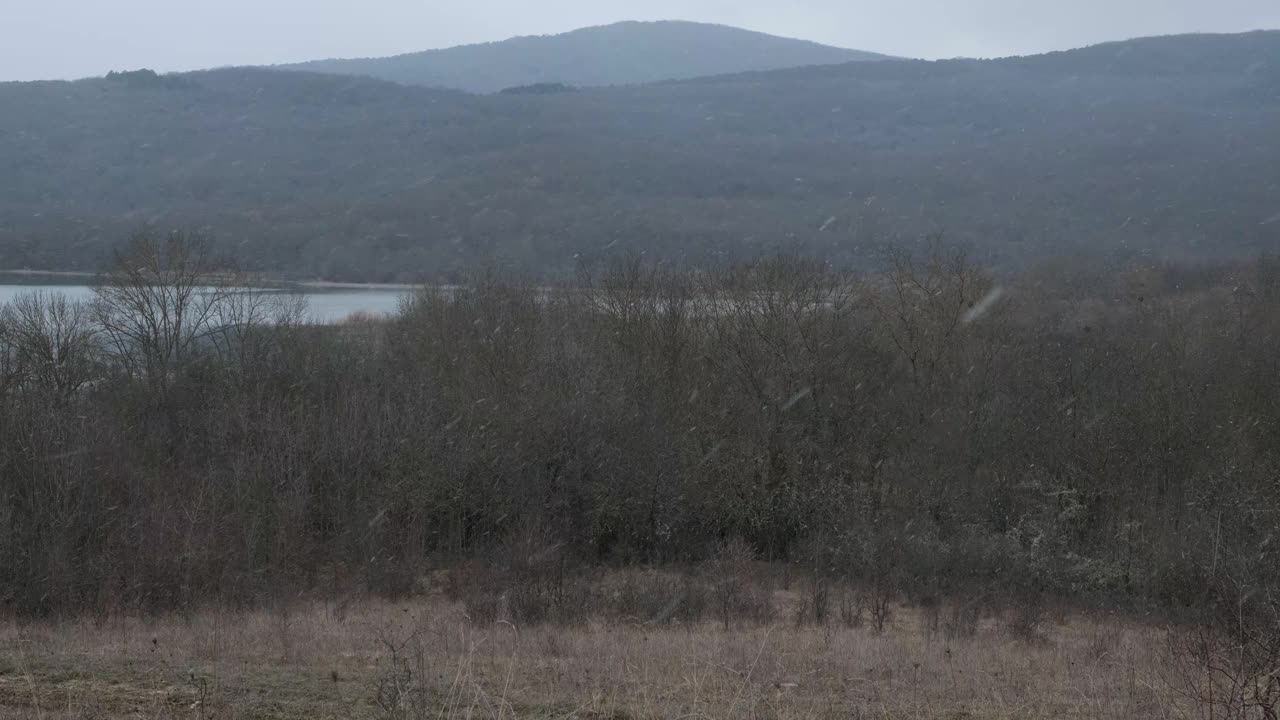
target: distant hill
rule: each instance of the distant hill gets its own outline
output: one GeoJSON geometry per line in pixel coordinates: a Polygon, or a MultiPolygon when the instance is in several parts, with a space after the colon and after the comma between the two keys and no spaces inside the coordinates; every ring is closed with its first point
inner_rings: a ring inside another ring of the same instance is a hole
{"type": "Polygon", "coordinates": [[[0,268],[95,269],[112,246],[142,224],[206,228],[246,266],[301,276],[348,280],[414,280],[487,263],[550,274],[628,250],[677,261],[708,262],[787,250],[854,265],[871,261],[880,242],[938,232],[974,248],[983,260],[1011,266],[1059,255],[1086,254],[1103,258],[1217,258],[1280,248],[1280,32],[1153,38],[1032,57],[985,61],[890,61],[809,67],[608,89],[475,95],[330,75],[239,68],[163,77],[138,72],[82,82],[0,83],[0,268]]]}
{"type": "Polygon", "coordinates": [[[883,59],[883,55],[828,46],[717,25],[672,21],[656,22],[627,22],[583,29],[552,36],[517,37],[505,41],[414,53],[385,58],[320,60],[278,68],[372,77],[402,84],[459,89],[479,93],[490,93],[513,87],[564,85],[579,87],[621,85],[751,71],[883,59]]]}

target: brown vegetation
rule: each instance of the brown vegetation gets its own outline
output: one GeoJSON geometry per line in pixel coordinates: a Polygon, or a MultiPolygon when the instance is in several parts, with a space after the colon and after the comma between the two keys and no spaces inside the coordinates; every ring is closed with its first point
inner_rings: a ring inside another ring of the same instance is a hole
{"type": "MultiPolygon", "coordinates": [[[[180,609],[194,601],[248,603],[298,591],[412,593],[414,579],[441,562],[473,556],[511,570],[515,544],[555,547],[559,573],[599,564],[662,564],[705,560],[727,544],[753,559],[790,561],[814,578],[809,609],[820,619],[840,605],[828,586],[853,580],[879,591],[868,612],[897,600],[980,593],[990,585],[1031,600],[1046,593],[1091,601],[1192,607],[1202,595],[1214,554],[1236,560],[1264,555],[1272,529],[1280,411],[1275,383],[1277,285],[1270,260],[1239,269],[1152,269],[1107,276],[1062,268],[997,286],[992,278],[943,247],[921,258],[890,252],[884,272],[860,277],[783,259],[717,272],[672,271],[633,261],[589,277],[574,288],[545,288],[485,275],[464,288],[422,291],[391,320],[310,327],[291,304],[246,292],[186,238],[143,239],[103,279],[98,301],[83,307],[58,298],[30,297],[7,309],[0,324],[0,532],[5,535],[0,603],[14,614],[180,609]]],[[[1232,568],[1269,583],[1264,568],[1232,568]]]]}
{"type": "MultiPolygon", "coordinates": [[[[462,607],[430,594],[405,602],[313,603],[236,614],[213,611],[155,621],[118,618],[105,623],[82,621],[0,626],[0,713],[3,717],[118,720],[125,718],[351,718],[377,720],[432,718],[684,718],[787,720],[805,718],[1100,718],[1177,717],[1187,705],[1161,678],[1162,633],[1135,622],[1071,617],[1052,624],[1042,642],[1029,643],[1007,632],[998,617],[984,617],[972,634],[950,640],[929,632],[916,611],[901,609],[886,632],[840,626],[746,625],[727,632],[711,619],[677,624],[601,621],[566,628],[469,621],[462,607]]],[[[775,599],[784,615],[792,615],[795,594],[779,590],[775,599]]],[[[643,583],[657,580],[657,574],[641,572],[643,583]]]]}
{"type": "Polygon", "coordinates": [[[1166,686],[1225,717],[1271,717],[1280,703],[1280,583],[1273,557],[1280,458],[1280,275],[1273,260],[1224,268],[1149,268],[1106,274],[1063,265],[1000,282],[944,246],[920,255],[887,251],[882,272],[859,276],[782,258],[721,271],[677,271],[632,260],[557,288],[482,274],[463,287],[420,291],[391,319],[308,326],[295,303],[241,289],[248,281],[211,260],[196,237],[141,237],[102,279],[96,302],[84,306],[46,295],[24,298],[0,315],[0,609],[18,618],[182,616],[327,599],[344,607],[371,596],[399,599],[421,596],[432,573],[448,570],[444,592],[474,627],[559,628],[570,637],[603,626],[753,633],[777,625],[816,639],[834,632],[885,633],[917,614],[926,636],[951,644],[981,636],[983,623],[998,617],[1003,633],[1031,646],[1055,635],[1050,607],[1155,611],[1171,626],[1166,686]],[[677,573],[601,575],[605,568],[687,568],[677,573]]]}

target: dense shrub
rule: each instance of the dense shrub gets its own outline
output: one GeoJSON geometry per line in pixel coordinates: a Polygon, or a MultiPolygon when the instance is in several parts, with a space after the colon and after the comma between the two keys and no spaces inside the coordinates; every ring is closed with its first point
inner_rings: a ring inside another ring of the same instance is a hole
{"type": "Polygon", "coordinates": [[[1179,606],[1200,603],[1207,536],[1221,556],[1256,554],[1273,533],[1280,451],[1280,297],[1267,264],[1197,270],[1144,268],[1104,276],[1060,271],[1001,284],[946,247],[922,256],[890,252],[881,273],[860,277],[797,261],[772,260],[724,271],[678,272],[633,260],[559,288],[488,275],[453,289],[423,290],[389,320],[324,327],[305,325],[290,304],[229,292],[191,295],[200,322],[177,323],[160,299],[175,288],[205,288],[232,280],[184,237],[143,239],[105,278],[99,301],[83,308],[33,296],[0,315],[0,605],[21,614],[123,609],[155,611],[217,601],[252,604],[269,595],[351,586],[395,597],[414,592],[427,568],[472,560],[454,588],[476,619],[570,623],[607,612],[651,623],[711,618],[726,625],[775,617],[758,561],[794,561],[812,619],[884,622],[893,603],[1001,587],[1018,592],[1179,606]],[[588,569],[603,565],[698,567],[691,578],[642,575],[598,598],[588,569]]]}

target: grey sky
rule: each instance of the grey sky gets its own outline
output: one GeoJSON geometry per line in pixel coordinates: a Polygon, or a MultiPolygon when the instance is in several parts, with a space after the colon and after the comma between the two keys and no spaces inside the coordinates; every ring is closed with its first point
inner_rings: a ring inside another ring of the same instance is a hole
{"type": "Polygon", "coordinates": [[[1135,36],[1200,31],[1225,32],[1280,27],[1280,0],[643,0],[259,0],[0,0],[0,80],[70,78],[104,74],[108,70],[148,67],[163,71],[246,64],[264,64],[334,57],[376,56],[499,39],[515,35],[551,33],[627,19],[681,19],[721,23],[842,46],[914,57],[990,56],[1031,53],[1135,36]]]}

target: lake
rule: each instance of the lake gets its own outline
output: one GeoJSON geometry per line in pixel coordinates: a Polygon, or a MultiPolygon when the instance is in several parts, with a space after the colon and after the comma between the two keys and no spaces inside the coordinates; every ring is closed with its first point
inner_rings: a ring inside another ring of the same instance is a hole
{"type": "MultiPolygon", "coordinates": [[[[401,297],[412,291],[401,288],[375,288],[361,289],[344,287],[331,289],[307,289],[296,292],[306,298],[308,306],[308,316],[315,322],[334,323],[345,319],[353,314],[362,313],[377,316],[385,315],[397,311],[401,297]]],[[[93,300],[93,289],[86,285],[14,284],[0,284],[0,304],[10,302],[20,295],[37,291],[49,293],[61,293],[74,300],[93,300]]],[[[291,291],[261,290],[266,293],[287,292],[291,291]]]]}

